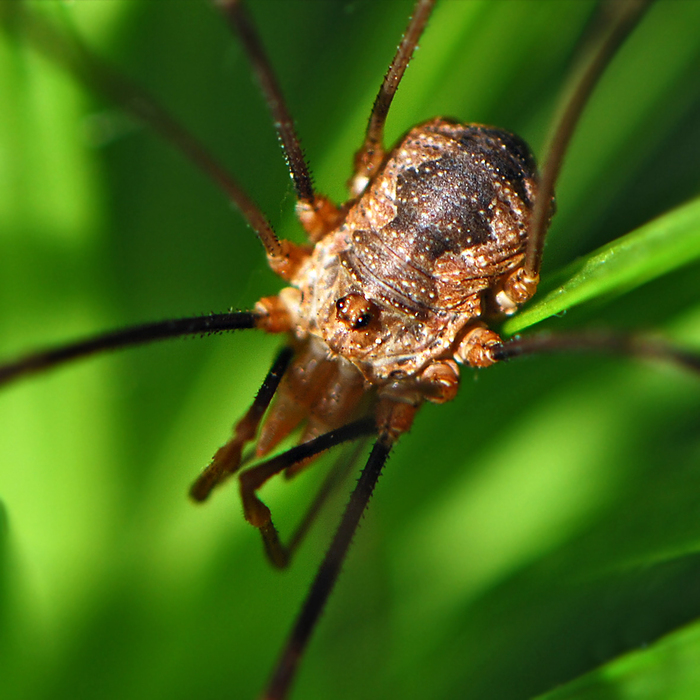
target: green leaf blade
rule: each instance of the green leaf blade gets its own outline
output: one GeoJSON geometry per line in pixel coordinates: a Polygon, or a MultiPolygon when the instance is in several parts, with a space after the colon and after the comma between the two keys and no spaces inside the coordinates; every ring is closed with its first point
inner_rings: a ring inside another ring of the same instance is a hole
{"type": "Polygon", "coordinates": [[[575,261],[557,276],[565,277],[566,281],[545,295],[543,299],[504,324],[504,333],[511,335],[580,304],[606,296],[621,294],[671,272],[700,258],[700,198],[685,205],[602,247],[588,256],[575,261]]]}

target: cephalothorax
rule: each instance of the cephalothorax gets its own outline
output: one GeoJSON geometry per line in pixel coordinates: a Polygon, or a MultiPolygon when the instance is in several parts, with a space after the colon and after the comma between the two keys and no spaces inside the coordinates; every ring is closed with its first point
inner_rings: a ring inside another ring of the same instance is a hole
{"type": "MultiPolygon", "coordinates": [[[[276,473],[295,474],[322,451],[346,441],[374,435],[376,443],[269,686],[267,699],[285,697],[305,646],[332,589],[358,523],[394,442],[410,428],[417,409],[425,402],[442,403],[456,397],[461,366],[484,367],[522,352],[558,348],[556,338],[533,345],[503,342],[488,322],[511,315],[536,292],[545,231],[553,209],[553,186],[565,148],[586,97],[608,59],[648,3],[632,1],[601,42],[563,118],[541,183],[529,147],[517,136],[493,127],[435,118],[409,130],[389,153],[382,146],[383,124],[394,93],[432,9],[435,0],[420,0],[375,104],[363,146],[357,153],[348,202],[339,207],[315,192],[296,134],[262,47],[241,0],[215,0],[241,38],[261,84],[285,150],[298,198],[297,212],[310,241],[303,245],[278,240],[266,219],[238,185],[201,146],[141,91],[74,47],[48,35],[40,21],[29,20],[38,46],[89,82],[119,100],[172,141],[220,185],[260,237],[272,268],[288,284],[279,294],[261,299],[254,310],[160,323],[119,331],[24,357],[0,367],[0,382],[104,349],[126,346],[161,338],[237,328],[256,328],[288,338],[250,409],[234,428],[234,433],[192,487],[191,496],[201,501],[246,463],[245,446],[252,444],[254,458],[264,457],[301,425],[298,446],[239,473],[245,518],[260,530],[267,552],[275,565],[285,566],[300,537],[282,545],[269,510],[256,494],[259,488],[276,473]]],[[[695,368],[698,361],[663,348],[620,343],[620,338],[576,338],[578,345],[658,355],[695,368]]]]}

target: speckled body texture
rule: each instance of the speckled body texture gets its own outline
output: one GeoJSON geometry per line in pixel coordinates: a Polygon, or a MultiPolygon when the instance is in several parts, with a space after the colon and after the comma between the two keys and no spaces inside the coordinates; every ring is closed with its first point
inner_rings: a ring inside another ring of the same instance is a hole
{"type": "Polygon", "coordinates": [[[460,342],[487,312],[505,280],[522,262],[530,216],[536,193],[536,169],[530,150],[522,140],[510,133],[487,126],[461,124],[437,118],[411,129],[387,157],[385,164],[359,199],[352,205],[342,225],[319,242],[281,297],[293,318],[298,338],[313,336],[323,339],[330,357],[341,356],[356,366],[368,383],[381,386],[414,377],[432,361],[453,357],[460,342]]]}

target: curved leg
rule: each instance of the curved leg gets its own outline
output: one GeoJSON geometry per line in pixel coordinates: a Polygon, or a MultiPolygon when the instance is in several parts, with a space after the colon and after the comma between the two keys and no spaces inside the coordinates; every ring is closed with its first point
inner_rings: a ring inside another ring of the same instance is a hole
{"type": "Polygon", "coordinates": [[[294,554],[306,536],[329,496],[343,481],[355,465],[360,454],[365,448],[367,444],[367,437],[363,437],[357,441],[350,451],[341,455],[328,473],[317,493],[286,545],[279,539],[279,534],[274,527],[267,530],[261,530],[265,551],[272,564],[278,568],[285,568],[290,564],[294,554]]]}
{"type": "Polygon", "coordinates": [[[349,184],[351,196],[359,196],[380,167],[385,154],[383,143],[384,127],[390,107],[401,80],[410,61],[431,14],[436,0],[417,0],[409,24],[381,85],[371,112],[364,141],[354,158],[354,172],[349,184]]]}
{"type": "Polygon", "coordinates": [[[220,484],[241,467],[242,450],[246,443],[255,438],[261,420],[270,403],[293,356],[293,350],[287,347],[280,352],[267,375],[250,408],[241,420],[235,425],[233,437],[217,451],[209,465],[196,480],[190,490],[190,496],[196,501],[200,502],[205,500],[214,488],[220,484]]]}
{"type": "Polygon", "coordinates": [[[240,490],[245,519],[260,530],[265,550],[272,563],[279,568],[285,567],[289,561],[290,549],[282,544],[273,523],[270,510],[256,495],[256,491],[273,476],[278,474],[297,462],[306,459],[341,443],[376,433],[377,429],[374,418],[363,418],[304,443],[247,470],[240,475],[240,490]]]}
{"type": "Polygon", "coordinates": [[[229,313],[170,320],[140,325],[103,333],[81,340],[61,345],[41,351],[28,354],[13,361],[0,365],[0,385],[7,383],[39,371],[47,370],[71,361],[83,358],[106,351],[120,349],[165,339],[243,329],[257,328],[260,317],[256,312],[231,312],[229,313]]]}
{"type": "Polygon", "coordinates": [[[298,200],[297,211],[300,221],[312,240],[317,241],[338,225],[343,216],[344,212],[326,197],[315,192],[309,168],[304,155],[301,143],[274,72],[270,64],[255,26],[242,0],[214,0],[240,39],[251,65],[269,109],[283,149],[298,200]]]}
{"type": "Polygon", "coordinates": [[[185,128],[145,90],[93,54],[74,37],[69,38],[34,13],[26,10],[20,9],[18,15],[22,23],[22,31],[29,37],[36,48],[98,93],[104,95],[147,125],[172,145],[214,183],[237,208],[259,238],[270,258],[277,260],[284,257],[284,252],[268,220],[237,180],[205,146],[185,128]]]}
{"type": "MultiPolygon", "coordinates": [[[[587,58],[584,70],[574,72],[575,82],[573,90],[563,92],[567,99],[562,109],[558,111],[547,153],[529,229],[529,237],[523,265],[524,278],[536,284],[539,274],[545,238],[553,208],[555,185],[572,136],[590,96],[605,70],[627,37],[651,5],[654,0],[629,0],[616,5],[617,16],[609,23],[610,27],[587,58]]],[[[604,3],[605,10],[614,4],[604,3]]]]}
{"type": "Polygon", "coordinates": [[[367,463],[353,492],[339,527],[314,581],[295,624],[290,637],[275,668],[272,678],[263,696],[263,700],[282,700],[286,697],[296,672],[297,667],[314,629],[317,621],[334,586],[353,537],[372,494],[394,442],[387,434],[380,436],[373,448],[367,463]]]}
{"type": "Polygon", "coordinates": [[[377,421],[380,433],[350,499],[329,549],[322,562],[288,640],[284,647],[262,700],[284,700],[291,686],[300,660],[326,603],[334,587],[353,538],[394,443],[398,437],[409,429],[417,408],[413,405],[385,400],[380,402],[377,412],[377,421]]]}
{"type": "Polygon", "coordinates": [[[700,353],[696,353],[680,348],[662,340],[641,337],[636,335],[601,331],[584,331],[567,333],[544,333],[520,338],[516,337],[491,348],[490,352],[494,361],[502,361],[532,354],[558,352],[604,352],[642,358],[660,360],[700,374],[700,353]]]}

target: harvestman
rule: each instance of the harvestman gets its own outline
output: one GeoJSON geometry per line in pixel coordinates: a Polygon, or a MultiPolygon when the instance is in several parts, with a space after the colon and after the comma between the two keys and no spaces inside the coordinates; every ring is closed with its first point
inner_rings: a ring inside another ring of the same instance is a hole
{"type": "Polygon", "coordinates": [[[184,335],[248,328],[287,334],[288,344],[279,354],[247,414],[236,424],[232,439],[220,449],[190,490],[198,502],[245,464],[243,449],[253,442],[256,458],[264,457],[301,424],[300,445],[239,473],[245,518],[260,530],[267,554],[275,566],[285,566],[331,487],[325,484],[298,530],[286,546],[278,537],[270,512],[255,493],[268,479],[283,471],[292,476],[322,451],[346,441],[376,436],[375,444],[270,683],[265,698],[285,698],[304,649],[331,592],[353,536],[394,443],[410,426],[422,402],[442,403],[453,399],[459,387],[459,364],[480,368],[518,355],[564,349],[596,349],[659,357],[698,370],[700,359],[665,345],[621,336],[584,334],[525,338],[505,342],[484,322],[513,314],[536,291],[546,230],[552,213],[554,185],[573,129],[600,74],[650,2],[628,2],[597,46],[559,120],[541,180],[527,145],[514,135],[495,128],[436,118],[412,128],[390,152],[383,148],[384,123],[394,95],[436,1],[420,0],[374,104],[364,142],[356,154],[349,201],[339,207],[315,191],[294,126],[254,26],[240,0],[217,0],[217,4],[241,40],[263,92],[283,146],[297,196],[297,213],[310,241],[306,246],[278,239],[262,213],[227,172],[151,98],[75,46],[59,42],[38,20],[33,26],[37,44],[85,80],[129,108],[179,148],[220,186],[258,235],[273,271],[290,285],[278,295],[260,300],[254,310],[169,321],[121,330],[27,356],[0,367],[0,383],[100,351],[184,335]]]}

